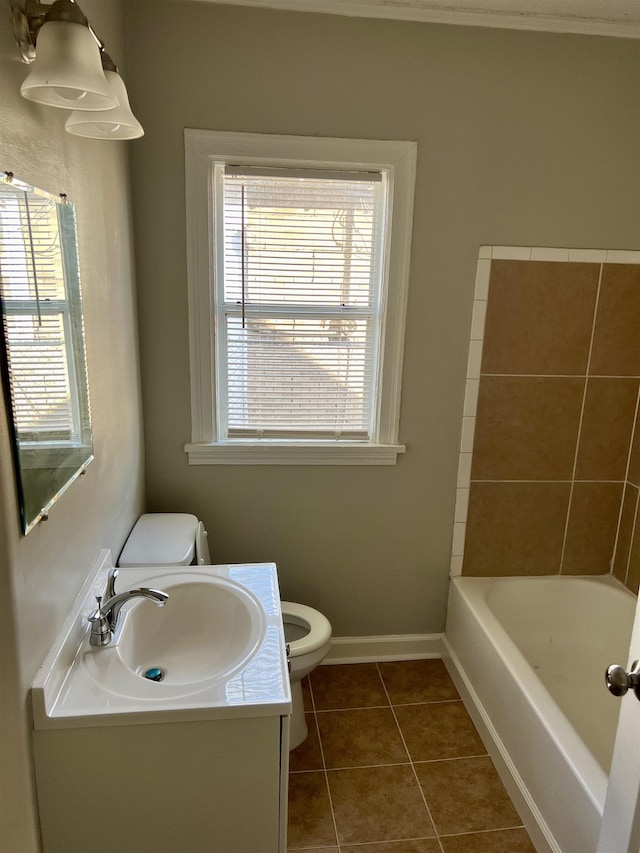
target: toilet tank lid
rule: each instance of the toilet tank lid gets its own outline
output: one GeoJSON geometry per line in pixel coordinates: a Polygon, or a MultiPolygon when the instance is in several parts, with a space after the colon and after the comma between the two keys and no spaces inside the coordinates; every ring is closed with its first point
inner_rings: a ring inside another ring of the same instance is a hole
{"type": "Polygon", "coordinates": [[[194,559],[196,533],[199,520],[194,515],[182,513],[149,513],[141,516],[134,526],[126,542],[118,561],[119,567],[174,565],[190,565],[194,559]]]}

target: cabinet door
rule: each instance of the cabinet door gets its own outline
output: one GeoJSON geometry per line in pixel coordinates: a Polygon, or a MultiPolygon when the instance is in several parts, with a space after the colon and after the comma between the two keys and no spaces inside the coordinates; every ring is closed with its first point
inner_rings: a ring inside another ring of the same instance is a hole
{"type": "Polygon", "coordinates": [[[283,805],[281,783],[282,739],[280,716],[247,719],[34,731],[34,751],[44,853],[87,853],[87,844],[93,853],[177,853],[281,853],[281,809],[283,805]]]}

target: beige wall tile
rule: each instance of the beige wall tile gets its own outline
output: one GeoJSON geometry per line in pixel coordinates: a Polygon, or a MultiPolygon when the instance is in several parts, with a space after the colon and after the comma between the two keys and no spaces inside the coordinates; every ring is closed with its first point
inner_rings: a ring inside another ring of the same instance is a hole
{"type": "Polygon", "coordinates": [[[568,480],[572,477],[584,385],[584,380],[579,378],[482,376],[480,386],[471,477],[477,480],[568,480]]]}
{"type": "Polygon", "coordinates": [[[589,372],[593,375],[622,376],[640,376],[640,335],[638,331],[640,316],[640,266],[629,264],[605,264],[599,296],[589,372]]]}
{"type": "Polygon", "coordinates": [[[585,404],[581,427],[575,479],[582,480],[624,480],[626,475],[638,389],[638,380],[629,378],[590,378],[587,382],[585,404]]]}
{"type": "Polygon", "coordinates": [[[613,565],[613,573],[616,578],[623,583],[625,582],[632,538],[634,521],[638,499],[638,488],[627,484],[624,491],[621,514],[613,565]]]}
{"type": "Polygon", "coordinates": [[[465,535],[462,574],[479,575],[566,573],[571,574],[599,574],[609,572],[612,559],[615,576],[638,589],[640,567],[626,574],[632,546],[632,498],[629,489],[621,517],[624,480],[640,486],[640,428],[632,435],[640,377],[640,266],[629,263],[596,263],[597,257],[561,263],[534,251],[529,262],[510,257],[492,261],[471,470],[471,488],[465,535]],[[566,486],[575,477],[573,499],[564,541],[567,488],[553,489],[552,503],[534,499],[536,481],[557,481],[550,486],[566,486]],[[591,344],[591,359],[585,393],[584,379],[591,344]],[[563,555],[562,568],[558,560],[558,545],[563,555]]]}
{"type": "Polygon", "coordinates": [[[623,483],[575,483],[572,493],[564,554],[561,570],[562,574],[607,574],[610,570],[615,544],[623,490],[623,483]]]}
{"type": "Polygon", "coordinates": [[[577,375],[585,374],[586,369],[600,266],[595,264],[511,261],[493,261],[491,271],[490,289],[485,329],[485,342],[482,365],[482,373],[577,375]]]}
{"type": "Polygon", "coordinates": [[[462,575],[485,576],[533,575],[555,574],[559,572],[570,491],[570,483],[472,483],[470,495],[470,509],[462,575]]]}

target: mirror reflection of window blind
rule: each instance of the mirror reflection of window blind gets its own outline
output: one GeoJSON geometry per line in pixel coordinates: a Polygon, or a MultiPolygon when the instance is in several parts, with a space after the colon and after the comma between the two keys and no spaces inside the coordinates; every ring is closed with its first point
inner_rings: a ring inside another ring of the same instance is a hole
{"type": "Polygon", "coordinates": [[[218,167],[223,189],[223,273],[217,299],[218,311],[219,406],[227,437],[325,438],[368,439],[373,431],[378,344],[386,182],[382,173],[331,173],[226,167],[218,167]]]}
{"type": "Polygon", "coordinates": [[[4,193],[0,185],[0,284],[4,313],[4,332],[12,379],[11,386],[13,412],[19,441],[66,441],[79,439],[77,404],[71,389],[75,386],[68,371],[73,370],[70,323],[58,226],[58,203],[50,198],[31,195],[17,196],[15,191],[4,193]]]}

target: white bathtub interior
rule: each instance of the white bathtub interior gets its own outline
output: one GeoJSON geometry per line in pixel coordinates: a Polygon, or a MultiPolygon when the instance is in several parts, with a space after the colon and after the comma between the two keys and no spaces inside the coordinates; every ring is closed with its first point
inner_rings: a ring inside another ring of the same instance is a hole
{"type": "Polygon", "coordinates": [[[547,578],[546,583],[534,578],[525,578],[491,585],[487,593],[487,604],[606,773],[610,768],[620,702],[604,688],[603,673],[612,660],[626,659],[633,622],[633,608],[626,606],[617,607],[618,602],[632,603],[632,597],[618,585],[610,585],[607,579],[547,578]],[[523,597],[524,608],[515,607],[512,602],[514,585],[523,597]]]}

